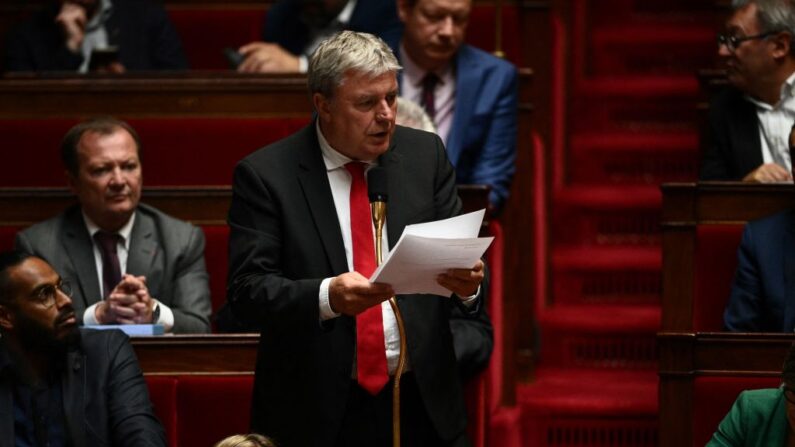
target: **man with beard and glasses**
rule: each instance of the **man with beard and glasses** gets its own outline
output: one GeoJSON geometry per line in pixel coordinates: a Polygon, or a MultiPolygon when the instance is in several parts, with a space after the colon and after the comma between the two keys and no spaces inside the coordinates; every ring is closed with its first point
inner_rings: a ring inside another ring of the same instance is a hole
{"type": "Polygon", "coordinates": [[[308,64],[308,58],[319,44],[325,39],[342,30],[365,32],[376,35],[389,42],[397,39],[400,35],[401,25],[398,19],[394,0],[279,0],[268,11],[263,29],[261,42],[251,42],[238,49],[244,59],[237,70],[243,72],[273,73],[278,72],[295,72],[306,73],[308,64]]]}
{"type": "Polygon", "coordinates": [[[717,94],[710,103],[706,146],[700,169],[700,180],[738,181],[768,183],[775,182],[792,182],[792,165],[788,142],[791,128],[795,119],[795,0],[733,0],[732,5],[733,13],[726,23],[724,32],[718,35],[718,54],[725,63],[730,86],[717,94]]]}
{"type": "Polygon", "coordinates": [[[7,39],[5,68],[9,71],[67,71],[83,73],[94,70],[116,73],[138,70],[183,70],[189,67],[178,35],[162,5],[150,0],[50,0],[44,9],[11,31],[7,39]]]}
{"type": "Polygon", "coordinates": [[[42,259],[17,251],[0,253],[0,411],[4,415],[0,424],[0,445],[87,447],[101,445],[128,446],[166,446],[164,430],[153,412],[145,381],[131,346],[125,335],[116,330],[96,331],[78,329],[76,316],[71,301],[71,286],[42,259]]]}
{"type": "Polygon", "coordinates": [[[211,306],[208,279],[204,258],[205,238],[201,229],[140,203],[142,184],[141,143],[135,130],[125,122],[106,117],[80,123],[68,131],[62,143],[61,153],[69,186],[80,203],[61,214],[24,230],[16,236],[16,248],[45,259],[74,285],[74,303],[78,322],[88,325],[105,324],[161,324],[167,333],[209,333],[211,306]]]}

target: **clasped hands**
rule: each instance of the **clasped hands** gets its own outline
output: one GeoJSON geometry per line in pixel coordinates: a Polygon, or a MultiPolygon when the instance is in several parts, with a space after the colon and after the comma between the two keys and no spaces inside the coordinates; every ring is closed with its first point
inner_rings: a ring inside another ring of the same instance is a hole
{"type": "MultiPolygon", "coordinates": [[[[353,316],[394,296],[392,285],[381,283],[370,283],[368,279],[356,271],[343,274],[333,278],[329,285],[329,303],[333,311],[337,313],[353,316]]],[[[484,264],[480,259],[472,269],[451,269],[437,277],[437,283],[460,297],[468,297],[476,293],[484,277],[484,264]]]]}
{"type": "Polygon", "coordinates": [[[146,324],[152,322],[152,311],[156,300],[149,295],[145,277],[125,274],[120,282],[104,301],[100,302],[95,309],[95,319],[101,324],[146,324]]]}

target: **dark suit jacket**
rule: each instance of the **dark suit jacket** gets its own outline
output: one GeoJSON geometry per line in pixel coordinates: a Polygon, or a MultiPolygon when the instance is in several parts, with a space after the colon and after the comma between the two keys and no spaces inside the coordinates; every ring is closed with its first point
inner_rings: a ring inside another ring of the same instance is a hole
{"type": "MultiPolygon", "coordinates": [[[[486,184],[491,186],[489,202],[499,210],[508,197],[515,168],[517,127],[518,81],[517,69],[510,63],[469,45],[462,45],[455,57],[456,87],[455,107],[453,119],[446,145],[447,152],[451,162],[455,166],[457,182],[461,184],[486,184]]],[[[399,48],[398,42],[391,42],[390,47],[399,48]]],[[[395,52],[400,57],[399,51],[395,52]]]]}
{"type": "MultiPolygon", "coordinates": [[[[81,329],[81,340],[79,348],[67,354],[66,367],[61,378],[61,382],[67,433],[73,447],[120,446],[166,446],[165,433],[152,408],[146,384],[134,353],[126,335],[117,330],[104,330],[100,331],[81,329]]],[[[13,388],[10,378],[11,358],[5,347],[0,342],[0,447],[10,447],[14,445],[13,388]]]]}
{"type": "MultiPolygon", "coordinates": [[[[172,333],[210,332],[209,319],[211,308],[208,280],[204,259],[204,234],[199,228],[169,216],[149,206],[140,204],[136,212],[136,219],[131,233],[126,273],[147,277],[147,286],[151,295],[172,309],[175,321],[172,333]]],[[[79,207],[75,205],[62,214],[24,230],[18,234],[15,242],[17,248],[45,259],[61,276],[70,280],[73,285],[73,304],[79,321],[86,308],[100,300],[102,296],[93,250],[93,244],[87,230],[79,207]]]]}
{"type": "Polygon", "coordinates": [[[795,327],[795,210],[790,210],[762,219],[750,222],[746,225],[738,252],[738,264],[732,286],[730,298],[724,314],[724,322],[727,329],[733,331],[764,332],[792,332],[795,327]]]}
{"type": "MultiPolygon", "coordinates": [[[[178,35],[162,6],[148,0],[113,0],[113,11],[106,24],[109,44],[119,48],[119,60],[128,71],[141,70],[183,70],[189,67],[178,35]]],[[[76,71],[83,62],[82,53],[74,54],[66,48],[61,30],[54,21],[59,7],[58,2],[50,2],[46,9],[18,26],[10,32],[7,41],[5,68],[8,71],[76,71]]]]}
{"type": "MultiPolygon", "coordinates": [[[[309,34],[309,29],[300,19],[300,0],[279,0],[269,10],[266,16],[262,34],[263,41],[277,43],[291,53],[295,55],[301,55],[308,44],[309,34]]],[[[397,41],[402,30],[402,25],[397,15],[397,8],[395,0],[359,0],[354,9],[347,27],[349,30],[373,34],[389,42],[397,41]]]]}
{"type": "Polygon", "coordinates": [[[761,165],[763,161],[758,118],[756,112],[756,106],[745,98],[743,93],[736,89],[729,87],[718,93],[710,103],[708,120],[709,130],[701,163],[699,180],[739,181],[746,175],[761,165]]]}
{"type": "MultiPolygon", "coordinates": [[[[284,446],[327,446],[337,438],[350,383],[355,345],[355,319],[345,315],[320,323],[318,296],[322,279],[348,272],[342,237],[326,172],[313,123],[295,134],[246,157],[236,166],[230,215],[230,269],[228,295],[236,318],[259,324],[261,329],[252,412],[252,430],[267,434],[284,446]]],[[[461,205],[455,189],[455,176],[440,139],[433,134],[397,126],[390,148],[378,161],[387,170],[390,195],[387,222],[390,247],[396,244],[405,226],[458,215],[461,205]]],[[[451,308],[460,300],[431,295],[396,297],[406,323],[408,349],[414,375],[431,419],[443,440],[461,436],[465,427],[465,414],[449,325],[451,308]]]]}

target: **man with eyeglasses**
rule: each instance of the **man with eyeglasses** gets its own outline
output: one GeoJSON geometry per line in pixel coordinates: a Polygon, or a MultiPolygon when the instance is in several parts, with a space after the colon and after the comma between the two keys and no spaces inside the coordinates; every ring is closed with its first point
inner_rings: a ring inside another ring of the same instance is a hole
{"type": "Polygon", "coordinates": [[[792,165],[788,142],[791,128],[795,118],[795,5],[792,0],[736,0],[732,3],[733,13],[726,24],[725,32],[718,36],[718,54],[725,61],[728,80],[732,87],[720,93],[711,101],[709,115],[709,141],[701,165],[700,180],[740,180],[748,182],[792,182],[792,165]]]}
{"type": "Polygon", "coordinates": [[[69,284],[42,259],[19,251],[0,253],[0,407],[4,412],[4,421],[0,426],[0,445],[88,447],[102,445],[127,446],[166,446],[164,429],[154,414],[140,367],[126,336],[117,330],[94,331],[78,328],[69,284]]]}
{"type": "Polygon", "coordinates": [[[209,333],[211,305],[208,280],[204,259],[205,238],[201,229],[140,203],[142,184],[141,146],[136,131],[124,121],[103,117],[80,123],[68,131],[62,143],[61,152],[69,185],[80,205],[68,208],[64,213],[26,229],[17,235],[15,247],[46,260],[74,285],[74,303],[78,322],[88,325],[107,324],[162,324],[166,333],[209,333]]]}

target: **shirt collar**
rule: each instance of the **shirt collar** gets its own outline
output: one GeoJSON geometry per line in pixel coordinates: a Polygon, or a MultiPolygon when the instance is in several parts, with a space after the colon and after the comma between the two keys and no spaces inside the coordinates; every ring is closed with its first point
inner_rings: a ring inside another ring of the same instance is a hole
{"type": "Polygon", "coordinates": [[[336,21],[343,25],[347,25],[350,21],[357,2],[357,0],[349,0],[346,5],[339,14],[336,18],[336,21]]]}
{"type": "MultiPolygon", "coordinates": [[[[318,120],[316,120],[315,126],[319,144],[322,153],[325,166],[327,171],[331,171],[343,167],[348,163],[356,161],[337,151],[330,145],[323,134],[318,120]]],[[[362,163],[368,164],[374,164],[374,162],[370,162],[362,161],[362,163]]]]}
{"type": "Polygon", "coordinates": [[[793,72],[782,85],[778,103],[774,106],[754,98],[749,95],[745,96],[747,100],[754,104],[759,108],[769,111],[779,107],[786,99],[791,98],[795,96],[795,72],[793,72]]]}
{"type": "MultiPolygon", "coordinates": [[[[420,67],[417,63],[412,60],[406,51],[404,46],[401,42],[400,46],[401,64],[403,67],[403,76],[415,86],[420,87],[425,76],[428,71],[420,67]]],[[[453,64],[449,63],[440,69],[432,72],[436,74],[439,80],[439,85],[443,85],[453,80],[453,64]]]]}
{"type": "MultiPolygon", "coordinates": [[[[134,212],[126,224],[115,233],[122,237],[123,241],[125,247],[129,249],[130,236],[135,219],[136,213],[134,212]]],[[[84,220],[87,229],[89,233],[89,236],[93,239],[94,234],[101,230],[100,227],[89,218],[84,211],[81,210],[84,220]]]]}

